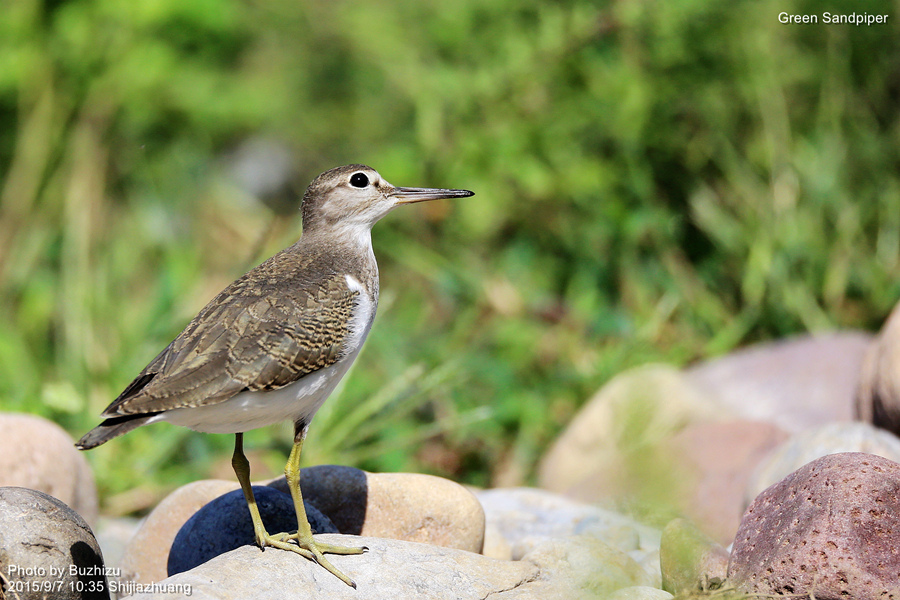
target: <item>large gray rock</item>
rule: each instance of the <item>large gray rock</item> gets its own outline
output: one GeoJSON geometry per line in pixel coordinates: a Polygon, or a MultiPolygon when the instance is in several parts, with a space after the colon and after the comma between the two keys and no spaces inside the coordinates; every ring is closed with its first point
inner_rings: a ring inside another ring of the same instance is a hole
{"type": "Polygon", "coordinates": [[[872,337],[864,332],[845,332],[818,336],[804,336],[782,341],[761,344],[695,365],[685,372],[688,381],[716,399],[732,413],[746,419],[771,422],[787,432],[796,432],[830,422],[853,420],[853,399],[865,353],[872,337]]]}
{"type": "Polygon", "coordinates": [[[245,546],[220,556],[194,569],[159,582],[160,589],[150,593],[137,593],[130,600],[171,600],[189,594],[195,600],[302,597],[307,600],[326,599],[381,600],[418,600],[422,598],[456,600],[537,600],[604,599],[617,590],[647,585],[648,575],[628,556],[593,538],[581,536],[549,541],[535,548],[519,561],[503,561],[460,550],[397,540],[337,535],[316,536],[320,541],[340,545],[365,545],[370,550],[361,556],[328,556],[335,566],[354,580],[358,588],[354,590],[313,562],[288,552],[259,552],[245,546]]]}
{"type": "MultiPolygon", "coordinates": [[[[168,575],[174,575],[191,569],[219,555],[245,545],[256,546],[252,520],[242,490],[234,490],[208,503],[191,517],[180,529],[170,549],[167,564],[168,575]]],[[[254,496],[264,525],[270,534],[297,531],[297,522],[291,496],[270,487],[254,486],[254,496]]],[[[311,504],[304,502],[308,521],[314,533],[339,533],[333,523],[311,504]]]]}
{"type": "Polygon", "coordinates": [[[322,542],[345,546],[366,546],[369,550],[365,554],[349,556],[328,555],[329,561],[357,583],[357,589],[352,589],[320,566],[294,553],[283,551],[260,552],[256,548],[242,547],[220,556],[190,571],[173,576],[158,583],[165,590],[158,593],[138,593],[131,600],[171,600],[182,597],[189,585],[192,600],[244,600],[248,598],[281,598],[374,600],[416,598],[482,599],[509,590],[525,585],[538,578],[539,568],[533,563],[494,560],[473,553],[430,545],[379,538],[338,535],[316,536],[322,542]]]}
{"type": "Polygon", "coordinates": [[[96,488],[92,472],[83,454],[74,448],[74,439],[58,425],[40,417],[24,414],[0,413],[0,486],[22,487],[42,491],[60,500],[77,512],[89,523],[94,523],[98,514],[98,504],[96,488]]]}
{"type": "Polygon", "coordinates": [[[814,596],[818,600],[862,600],[892,598],[900,596],[900,556],[897,552],[900,541],[900,465],[881,457],[860,453],[830,454],[804,466],[758,496],[750,506],[735,539],[728,571],[729,581],[743,591],[755,594],[790,594],[795,597],[814,596]]]}
{"type": "Polygon", "coordinates": [[[59,500],[39,491],[16,487],[1,487],[0,492],[0,567],[3,575],[8,581],[4,587],[7,598],[25,600],[52,598],[56,600],[100,600],[109,598],[109,588],[101,551],[89,526],[83,518],[59,500]]]}

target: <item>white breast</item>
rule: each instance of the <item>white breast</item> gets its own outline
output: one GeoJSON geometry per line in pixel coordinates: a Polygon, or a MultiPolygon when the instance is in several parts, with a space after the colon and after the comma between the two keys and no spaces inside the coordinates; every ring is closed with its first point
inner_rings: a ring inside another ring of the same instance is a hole
{"type": "Polygon", "coordinates": [[[206,433],[237,433],[290,420],[309,423],[317,411],[332,392],[358,355],[367,336],[375,316],[376,302],[366,294],[360,282],[348,274],[346,279],[349,289],[359,292],[350,325],[350,334],[347,344],[348,351],[338,362],[307,375],[295,382],[277,390],[242,392],[223,402],[208,406],[170,410],[162,413],[150,421],[162,420],[206,433]]]}

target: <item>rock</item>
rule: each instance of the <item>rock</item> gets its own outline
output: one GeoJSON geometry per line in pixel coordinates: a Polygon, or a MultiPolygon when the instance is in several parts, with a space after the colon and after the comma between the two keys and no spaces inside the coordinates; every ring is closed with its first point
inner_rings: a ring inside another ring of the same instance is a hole
{"type": "Polygon", "coordinates": [[[762,344],[696,365],[684,372],[688,381],[713,397],[735,415],[751,420],[771,422],[787,432],[795,432],[834,421],[848,421],[853,419],[853,398],[865,352],[872,337],[860,331],[819,336],[802,336],[789,340],[762,344]]]}
{"type": "Polygon", "coordinates": [[[0,413],[0,486],[22,487],[42,491],[60,500],[77,512],[89,523],[94,523],[98,515],[98,504],[96,488],[92,472],[83,454],[75,449],[73,439],[58,425],[40,417],[24,414],[0,413]]]}
{"type": "MultiPolygon", "coordinates": [[[[167,570],[170,576],[189,570],[221,554],[245,545],[256,546],[252,520],[242,490],[234,490],[223,495],[205,505],[184,524],[177,534],[168,555],[167,570]]],[[[297,530],[297,521],[291,496],[270,487],[254,486],[254,496],[264,524],[268,533],[293,532],[297,530]]],[[[308,502],[304,502],[308,520],[314,533],[338,533],[337,529],[332,522],[308,502]]]]}
{"type": "Polygon", "coordinates": [[[728,545],[735,535],[746,507],[744,496],[747,485],[759,463],[775,448],[787,438],[787,434],[772,424],[748,421],[734,421],[723,423],[696,423],[688,425],[663,445],[663,456],[672,457],[673,472],[678,474],[677,480],[668,488],[671,494],[669,502],[677,507],[678,513],[686,515],[706,533],[719,543],[728,545]]]}
{"type": "Polygon", "coordinates": [[[551,539],[539,544],[522,558],[521,562],[532,563],[540,569],[540,575],[532,586],[520,588],[513,593],[497,596],[506,600],[539,598],[543,600],[567,600],[571,598],[603,598],[608,594],[625,587],[651,585],[653,578],[637,563],[625,553],[591,536],[579,535],[558,539],[551,539]]]}
{"type": "Polygon", "coordinates": [[[880,333],[870,346],[865,356],[855,397],[855,413],[856,417],[900,436],[900,304],[897,304],[889,316],[880,333]]]}
{"type": "Polygon", "coordinates": [[[239,487],[237,481],[211,480],[202,480],[180,487],[163,499],[146,518],[126,548],[121,563],[121,581],[147,584],[167,578],[167,563],[169,551],[178,532],[191,516],[209,502],[221,495],[239,487]]]}
{"type": "Polygon", "coordinates": [[[900,555],[896,550],[900,544],[900,465],[881,457],[860,453],[842,453],[825,456],[805,465],[759,495],[750,506],[735,539],[728,571],[729,581],[742,591],[758,594],[790,594],[794,597],[814,596],[818,600],[890,598],[897,595],[900,555]]]}
{"type": "Polygon", "coordinates": [[[101,551],[87,522],[77,513],[61,501],[43,492],[19,487],[1,487],[0,492],[0,562],[5,583],[0,590],[0,597],[5,593],[7,598],[28,600],[52,597],[56,600],[95,599],[109,599],[109,589],[101,551]]]}
{"type": "Polygon", "coordinates": [[[176,594],[186,595],[188,588],[193,600],[294,597],[301,593],[306,600],[345,598],[357,600],[431,598],[514,600],[568,600],[572,598],[604,598],[615,590],[646,584],[647,574],[628,556],[595,539],[583,536],[549,541],[537,547],[520,561],[502,561],[455,549],[390,539],[336,535],[316,536],[322,542],[340,545],[366,545],[370,551],[356,556],[328,555],[334,566],[356,581],[357,589],[353,590],[315,563],[288,552],[260,552],[248,547],[239,548],[188,571],[159,582],[160,589],[152,593],[139,593],[130,600],[169,600],[176,594]]]}
{"type": "MultiPolygon", "coordinates": [[[[485,520],[481,505],[472,493],[464,487],[449,480],[428,475],[404,473],[390,473],[374,474],[350,467],[324,465],[302,469],[301,486],[303,497],[329,517],[341,533],[412,541],[481,553],[484,542],[485,520]]],[[[269,484],[277,489],[288,491],[284,477],[269,484]]]]}
{"type": "Polygon", "coordinates": [[[856,422],[828,424],[793,436],[775,449],[759,463],[747,483],[744,495],[744,507],[748,506],[759,493],[809,462],[826,455],[844,452],[859,452],[878,455],[900,464],[900,440],[893,434],[866,423],[856,422]]]}
{"type": "Polygon", "coordinates": [[[527,488],[511,488],[478,491],[476,495],[484,508],[488,531],[493,531],[501,536],[509,549],[509,557],[515,560],[523,560],[528,554],[547,542],[582,535],[596,539],[627,555],[643,567],[650,578],[650,583],[657,583],[659,576],[658,554],[660,535],[659,531],[612,511],[571,500],[547,491],[527,488]]]}
{"type": "Polygon", "coordinates": [[[670,600],[674,598],[672,594],[666,591],[660,589],[647,586],[634,586],[630,587],[622,588],[606,596],[606,600],[670,600]]]}
{"type": "Polygon", "coordinates": [[[636,475],[637,467],[656,462],[643,451],[649,449],[651,454],[666,439],[689,423],[697,421],[718,421],[727,417],[727,412],[674,368],[660,365],[646,365],[618,375],[605,386],[582,408],[541,461],[538,478],[540,487],[586,501],[618,496],[636,481],[640,483],[642,477],[636,475]]]}
{"type": "Polygon", "coordinates": [[[382,600],[386,598],[435,598],[480,599],[488,597],[504,599],[503,592],[528,585],[538,577],[539,569],[534,563],[522,561],[500,561],[461,550],[390,539],[327,534],[316,537],[322,542],[340,545],[365,545],[369,550],[365,554],[348,556],[328,555],[335,567],[356,581],[357,589],[352,589],[320,566],[294,553],[282,551],[259,552],[256,548],[242,547],[215,558],[191,570],[158,583],[162,591],[135,594],[130,600],[167,600],[184,595],[188,585],[192,600],[222,600],[256,598],[291,598],[301,596],[306,600],[327,599],[382,600]]]}
{"type": "Polygon", "coordinates": [[[662,588],[669,592],[686,594],[717,589],[721,587],[726,579],[729,557],[727,550],[710,538],[687,519],[674,519],[663,529],[660,547],[660,562],[662,577],[662,588]]]}

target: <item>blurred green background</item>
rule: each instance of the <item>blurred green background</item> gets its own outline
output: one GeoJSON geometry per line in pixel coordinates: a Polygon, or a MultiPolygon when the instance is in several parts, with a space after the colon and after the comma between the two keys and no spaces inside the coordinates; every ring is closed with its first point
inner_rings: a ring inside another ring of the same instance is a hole
{"type": "MultiPolygon", "coordinates": [[[[900,16],[891,2],[867,2],[865,12],[890,15],[887,26],[781,25],[777,14],[861,11],[859,2],[640,0],[614,2],[477,0],[366,3],[299,0],[5,0],[0,21],[0,409],[45,415],[79,436],[99,421],[97,415],[213,295],[238,275],[298,238],[298,201],[306,184],[322,170],[352,161],[370,164],[395,185],[471,188],[475,198],[399,210],[376,226],[372,236],[381,267],[382,303],[366,348],[343,386],[318,414],[305,447],[305,464],[338,463],[374,470],[428,472],[483,486],[528,483],[541,454],[593,391],[622,369],[655,360],[681,365],[761,340],[841,328],[876,329],[900,294],[900,16]]],[[[230,477],[231,436],[203,435],[163,424],[143,428],[89,453],[107,514],[140,513],[177,485],[208,476],[230,477]]],[[[254,477],[275,476],[283,466],[291,436],[288,425],[247,434],[254,477]]]]}

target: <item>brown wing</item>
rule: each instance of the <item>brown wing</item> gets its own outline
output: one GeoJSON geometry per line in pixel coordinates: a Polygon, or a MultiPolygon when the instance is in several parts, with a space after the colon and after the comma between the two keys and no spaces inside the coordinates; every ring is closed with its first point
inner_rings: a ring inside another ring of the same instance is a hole
{"type": "Polygon", "coordinates": [[[270,390],[285,386],[312,372],[332,364],[342,355],[344,342],[349,332],[347,324],[353,312],[358,292],[349,289],[343,277],[332,276],[309,281],[297,276],[287,288],[266,276],[265,263],[231,285],[208,304],[177,338],[151,362],[104,412],[104,417],[150,413],[179,408],[202,406],[221,402],[244,390],[270,390]]]}

